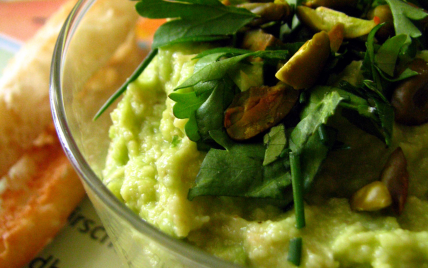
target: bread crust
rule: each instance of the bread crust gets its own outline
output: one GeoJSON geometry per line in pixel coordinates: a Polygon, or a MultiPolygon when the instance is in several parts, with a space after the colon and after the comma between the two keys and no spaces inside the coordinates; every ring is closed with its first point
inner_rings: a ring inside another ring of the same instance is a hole
{"type": "MultiPolygon", "coordinates": [[[[35,35],[32,39],[28,41],[8,64],[0,81],[0,113],[2,117],[0,125],[0,176],[6,174],[8,170],[32,144],[35,138],[43,132],[52,121],[49,100],[49,83],[50,69],[54,47],[59,33],[64,21],[72,9],[76,1],[72,0],[63,5],[46,23],[35,35]]],[[[129,33],[135,26],[137,15],[132,2],[121,0],[98,0],[89,11],[78,30],[80,39],[70,45],[70,51],[75,50],[78,55],[74,55],[73,68],[79,69],[82,75],[78,81],[83,83],[93,75],[96,71],[107,63],[118,47],[126,38],[129,33]]]]}
{"type": "MultiPolygon", "coordinates": [[[[7,66],[0,82],[0,137],[0,267],[21,268],[32,260],[67,222],[67,218],[84,196],[85,192],[77,174],[73,169],[63,151],[53,126],[49,101],[49,79],[51,60],[55,43],[63,22],[77,1],[72,0],[61,7],[29,42],[24,46],[7,66]]],[[[131,2],[122,0],[98,0],[85,17],[79,34],[86,37],[76,44],[81,52],[73,67],[84,68],[86,77],[79,80],[86,83],[82,91],[88,106],[82,108],[95,110],[101,102],[89,101],[110,93],[133,71],[142,58],[135,41],[134,31],[137,15],[131,2]],[[93,48],[106,43],[93,54],[93,48]],[[112,77],[106,80],[107,74],[112,77]]]]}
{"type": "Polygon", "coordinates": [[[76,173],[71,166],[60,145],[53,127],[43,133],[44,144],[32,148],[25,153],[2,179],[4,184],[3,191],[0,196],[1,202],[0,227],[0,267],[22,267],[32,259],[44,246],[50,242],[55,235],[65,224],[68,216],[86,194],[76,173]]]}
{"type": "Polygon", "coordinates": [[[73,7],[75,1],[70,1],[65,4],[53,15],[33,38],[26,43],[8,64],[5,68],[3,75],[0,80],[0,113],[3,117],[0,121],[0,133],[2,133],[0,140],[0,177],[5,175],[13,164],[23,155],[25,151],[31,147],[34,140],[40,133],[42,133],[51,122],[51,115],[48,92],[49,90],[49,71],[55,42],[61,27],[67,15],[73,7]]]}

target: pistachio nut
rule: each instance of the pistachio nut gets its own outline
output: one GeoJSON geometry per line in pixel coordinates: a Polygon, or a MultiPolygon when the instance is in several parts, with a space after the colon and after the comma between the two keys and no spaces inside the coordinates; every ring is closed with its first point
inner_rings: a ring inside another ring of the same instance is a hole
{"type": "Polygon", "coordinates": [[[330,55],[330,40],[328,34],[323,31],[315,34],[312,39],[307,41],[277,72],[275,75],[279,80],[289,85],[298,90],[309,88],[315,84],[320,74],[330,55]]]}
{"type": "Polygon", "coordinates": [[[379,181],[375,181],[365,186],[359,190],[351,197],[350,201],[351,209],[358,211],[376,211],[387,207],[392,204],[392,199],[390,194],[386,186],[383,182],[379,181]]]}
{"type": "Polygon", "coordinates": [[[353,17],[349,16],[342,12],[337,11],[324,7],[320,7],[313,9],[303,6],[297,6],[296,13],[299,19],[306,25],[311,28],[315,31],[329,31],[338,23],[342,23],[344,26],[344,38],[354,38],[362,36],[367,34],[378,24],[373,20],[366,20],[353,17]]]}
{"type": "Polygon", "coordinates": [[[257,26],[273,21],[278,21],[287,20],[292,14],[291,8],[286,1],[279,3],[271,3],[273,2],[265,3],[245,3],[237,5],[237,7],[244,8],[259,16],[259,17],[254,19],[253,21],[248,24],[251,26],[257,26]]]}
{"type": "Polygon", "coordinates": [[[421,59],[417,58],[410,63],[409,68],[419,73],[420,74],[407,79],[400,83],[395,89],[392,94],[391,103],[395,110],[395,118],[396,122],[406,125],[419,125],[428,122],[428,63],[421,59]]]}
{"type": "Polygon", "coordinates": [[[332,52],[337,52],[339,49],[343,41],[344,37],[344,27],[343,23],[337,23],[328,33],[330,41],[330,48],[332,52]]]}
{"type": "Polygon", "coordinates": [[[385,184],[391,195],[392,201],[392,208],[399,216],[402,212],[407,199],[409,179],[409,174],[407,170],[407,162],[404,154],[401,147],[397,147],[389,157],[382,171],[381,176],[381,181],[385,184]]]}
{"type": "Polygon", "coordinates": [[[272,87],[265,86],[257,87],[252,87],[246,91],[237,94],[225,113],[224,125],[228,134],[232,139],[239,140],[245,140],[251,138],[275,125],[285,117],[291,110],[299,98],[299,92],[295,90],[291,87],[283,83],[279,83],[272,87]]]}
{"type": "Polygon", "coordinates": [[[322,6],[335,9],[345,8],[350,7],[355,7],[358,2],[358,0],[307,0],[303,2],[304,5],[315,8],[318,7],[322,6]]]}
{"type": "Polygon", "coordinates": [[[265,50],[268,46],[271,46],[280,43],[279,39],[270,34],[266,33],[261,29],[259,29],[255,30],[247,31],[244,36],[242,44],[242,48],[254,51],[261,51],[265,50]]]}
{"type": "Polygon", "coordinates": [[[389,5],[379,5],[368,13],[368,18],[378,20],[378,23],[384,23],[384,25],[377,31],[376,36],[376,37],[382,41],[386,40],[389,37],[393,36],[395,32],[392,13],[390,8],[389,5]]]}

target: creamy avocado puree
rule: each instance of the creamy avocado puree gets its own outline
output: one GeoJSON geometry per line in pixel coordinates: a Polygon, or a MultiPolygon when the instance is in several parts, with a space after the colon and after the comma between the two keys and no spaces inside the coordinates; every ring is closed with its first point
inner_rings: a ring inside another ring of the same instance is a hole
{"type": "Polygon", "coordinates": [[[381,140],[362,131],[350,124],[334,117],[330,120],[332,125],[342,125],[338,139],[351,146],[352,150],[341,150],[331,152],[314,184],[305,204],[306,227],[297,230],[294,209],[286,211],[266,201],[231,197],[195,197],[192,202],[187,199],[189,189],[193,184],[205,154],[197,150],[196,144],[188,139],[184,131],[185,120],[175,118],[172,111],[174,102],[167,97],[176,87],[192,74],[196,60],[191,60],[202,48],[192,48],[188,45],[162,49],[141,76],[129,86],[122,100],[111,116],[113,123],[110,130],[111,143],[105,169],[103,173],[103,181],[112,192],[139,216],[170,235],[184,240],[222,258],[244,265],[255,267],[294,267],[286,258],[291,237],[303,237],[301,267],[428,267],[428,125],[409,127],[395,125],[392,144],[388,149],[381,140]],[[379,179],[380,172],[389,154],[400,145],[408,161],[408,170],[410,175],[409,196],[403,213],[397,217],[383,211],[375,212],[355,212],[350,209],[348,196],[369,182],[379,179]]]}

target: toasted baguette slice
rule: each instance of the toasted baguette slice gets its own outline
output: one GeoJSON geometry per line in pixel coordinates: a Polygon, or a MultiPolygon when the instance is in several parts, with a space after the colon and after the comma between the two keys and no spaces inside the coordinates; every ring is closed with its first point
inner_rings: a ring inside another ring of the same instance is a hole
{"type": "MultiPolygon", "coordinates": [[[[46,130],[33,141],[32,145],[10,169],[7,174],[0,179],[0,267],[21,268],[39,253],[46,244],[50,242],[66,222],[67,218],[85,194],[84,190],[80,181],[65,155],[59,142],[55,131],[51,123],[46,130]]],[[[101,96],[105,97],[112,93],[132,72],[138,65],[143,57],[143,53],[139,49],[135,40],[135,36],[131,33],[125,41],[117,50],[109,62],[92,76],[81,92],[87,109],[91,109],[95,112],[102,104],[100,100],[101,96]]],[[[83,133],[88,137],[95,133],[83,133]]],[[[108,115],[102,119],[108,122],[108,115]]]]}
{"type": "MultiPolygon", "coordinates": [[[[54,45],[61,26],[74,4],[75,0],[64,5],[21,50],[6,68],[0,84],[0,131],[1,135],[0,140],[0,267],[21,268],[37,255],[52,239],[66,222],[67,218],[85,194],[82,184],[64,154],[52,124],[48,93],[50,65],[54,45]]],[[[143,56],[136,43],[133,33],[137,17],[132,2],[121,0],[98,0],[89,12],[86,20],[80,29],[80,35],[88,37],[75,44],[81,48],[80,61],[76,60],[75,65],[84,68],[87,82],[83,88],[81,97],[86,101],[82,109],[97,110],[105,99],[128,77],[140,62],[143,56]],[[94,58],[94,47],[104,44],[108,44],[98,49],[94,58]]],[[[101,119],[107,122],[108,116],[101,119]]]]}
{"type": "MultiPolygon", "coordinates": [[[[26,43],[4,70],[4,73],[0,80],[0,112],[2,116],[0,122],[0,177],[6,174],[9,168],[20,158],[24,151],[30,148],[34,139],[43,132],[51,122],[51,114],[49,102],[49,83],[50,67],[55,43],[63,23],[70,12],[76,1],[72,0],[58,10],[37,33],[33,38],[26,43]]],[[[134,2],[122,0],[98,0],[90,9],[78,30],[80,38],[70,46],[79,47],[73,67],[85,70],[80,73],[86,78],[79,81],[90,78],[100,67],[105,65],[119,46],[123,43],[129,33],[134,27],[138,16],[134,9],[134,2]]]]}
{"type": "Polygon", "coordinates": [[[39,144],[28,150],[0,181],[1,185],[0,238],[0,267],[22,267],[42,249],[66,223],[67,217],[84,196],[85,192],[79,179],[63,152],[56,135],[55,131],[52,127],[40,136],[39,144]]]}

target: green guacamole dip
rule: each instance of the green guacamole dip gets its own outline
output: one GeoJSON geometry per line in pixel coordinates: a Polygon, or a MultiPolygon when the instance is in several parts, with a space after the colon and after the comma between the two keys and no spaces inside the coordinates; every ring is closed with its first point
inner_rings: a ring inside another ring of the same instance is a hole
{"type": "Polygon", "coordinates": [[[428,124],[415,127],[395,126],[392,144],[388,149],[380,140],[337,118],[333,117],[330,123],[347,130],[341,133],[338,139],[351,146],[351,150],[333,151],[326,160],[310,192],[306,197],[305,210],[306,228],[296,230],[294,209],[285,210],[266,200],[229,197],[197,197],[191,201],[187,200],[188,190],[192,187],[205,154],[197,150],[196,144],[188,139],[184,131],[185,120],[175,118],[172,111],[174,102],[167,97],[173,89],[192,74],[195,61],[191,58],[202,49],[174,46],[161,50],[139,79],[129,86],[124,97],[112,115],[113,124],[110,130],[111,143],[105,169],[103,173],[103,181],[114,194],[139,216],[169,235],[182,239],[210,253],[233,262],[254,267],[294,267],[286,258],[291,238],[303,237],[301,267],[428,267],[428,124]],[[397,217],[383,211],[375,212],[355,212],[350,209],[349,196],[367,183],[377,180],[388,156],[397,145],[401,147],[407,159],[410,180],[408,201],[402,214],[397,217]]]}

